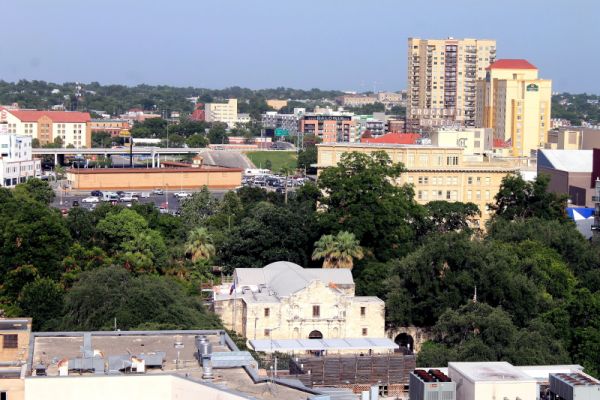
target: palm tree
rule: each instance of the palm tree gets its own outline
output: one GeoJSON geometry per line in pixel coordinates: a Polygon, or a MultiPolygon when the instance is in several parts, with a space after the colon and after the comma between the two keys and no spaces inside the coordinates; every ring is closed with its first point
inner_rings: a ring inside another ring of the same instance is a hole
{"type": "Polygon", "coordinates": [[[216,252],[212,237],[206,228],[202,227],[198,227],[189,232],[187,241],[185,245],[185,250],[186,254],[190,255],[193,262],[212,259],[216,252]]]}
{"type": "Polygon", "coordinates": [[[362,259],[364,256],[364,252],[354,234],[346,231],[342,231],[335,235],[323,235],[315,244],[315,248],[311,259],[316,260],[322,258],[324,259],[323,268],[343,268],[352,269],[354,259],[362,259]]]}

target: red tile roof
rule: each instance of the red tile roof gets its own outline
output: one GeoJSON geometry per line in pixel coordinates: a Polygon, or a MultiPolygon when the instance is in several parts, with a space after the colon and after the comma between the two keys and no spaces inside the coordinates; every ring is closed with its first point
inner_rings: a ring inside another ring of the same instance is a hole
{"type": "Polygon", "coordinates": [[[493,141],[493,148],[507,148],[511,147],[510,144],[502,139],[498,138],[494,138],[493,141]]]}
{"type": "Polygon", "coordinates": [[[361,143],[372,143],[395,144],[415,144],[417,140],[421,138],[421,135],[417,133],[394,133],[389,133],[377,138],[361,138],[361,143]]]}
{"type": "Polygon", "coordinates": [[[23,122],[37,122],[41,117],[46,116],[51,119],[55,123],[82,123],[89,122],[91,118],[89,113],[81,112],[55,111],[20,110],[6,110],[23,122]]]}
{"type": "Polygon", "coordinates": [[[536,69],[538,68],[524,59],[501,59],[496,61],[486,68],[487,70],[494,69],[536,69]]]}

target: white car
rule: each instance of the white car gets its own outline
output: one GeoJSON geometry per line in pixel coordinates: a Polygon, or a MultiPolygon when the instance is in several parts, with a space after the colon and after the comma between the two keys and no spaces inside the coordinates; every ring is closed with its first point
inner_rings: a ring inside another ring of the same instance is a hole
{"type": "Polygon", "coordinates": [[[175,191],[174,196],[179,199],[184,199],[192,196],[192,194],[187,192],[176,192],[175,191]]]}
{"type": "Polygon", "coordinates": [[[92,196],[84,198],[80,201],[83,203],[97,203],[99,202],[99,198],[94,196],[92,196]]]}

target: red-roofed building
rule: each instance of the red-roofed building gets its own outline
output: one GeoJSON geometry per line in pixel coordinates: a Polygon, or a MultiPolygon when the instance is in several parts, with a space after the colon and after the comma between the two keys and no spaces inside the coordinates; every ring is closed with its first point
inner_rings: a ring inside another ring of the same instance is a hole
{"type": "Polygon", "coordinates": [[[52,143],[58,136],[62,139],[64,146],[71,145],[78,147],[91,147],[91,118],[89,113],[81,112],[51,111],[25,110],[3,110],[0,116],[0,123],[5,123],[7,126],[7,132],[20,135],[27,135],[39,140],[40,144],[52,143]]]}
{"type": "Polygon", "coordinates": [[[421,138],[421,135],[417,133],[389,133],[382,136],[375,138],[367,138],[363,137],[360,141],[362,143],[369,143],[392,144],[404,144],[409,145],[416,144],[417,140],[421,138]]]}
{"type": "Polygon", "coordinates": [[[204,104],[202,103],[197,103],[194,110],[190,116],[190,120],[195,121],[205,121],[205,115],[204,104]]]}
{"type": "Polygon", "coordinates": [[[528,157],[539,148],[543,148],[548,141],[548,130],[550,130],[552,81],[538,78],[538,69],[525,59],[501,59],[492,63],[486,70],[486,79],[482,79],[477,82],[477,88],[476,127],[493,128],[495,137],[510,145],[509,149],[493,146],[497,149],[503,149],[512,156],[519,157],[528,157]]]}
{"type": "Polygon", "coordinates": [[[501,59],[494,62],[486,68],[487,70],[496,69],[536,69],[538,68],[524,59],[501,59]]]}

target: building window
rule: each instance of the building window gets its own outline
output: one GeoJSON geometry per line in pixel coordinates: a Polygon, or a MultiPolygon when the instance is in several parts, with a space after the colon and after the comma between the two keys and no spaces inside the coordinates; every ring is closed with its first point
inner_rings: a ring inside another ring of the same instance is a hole
{"type": "Polygon", "coordinates": [[[458,165],[458,156],[448,156],[447,159],[447,165],[458,165]]]}
{"type": "Polygon", "coordinates": [[[368,334],[368,328],[362,328],[362,336],[367,336],[368,334]]]}
{"type": "Polygon", "coordinates": [[[270,308],[264,308],[264,317],[269,317],[270,315],[270,308]]]}
{"type": "Polygon", "coordinates": [[[366,307],[361,307],[360,310],[360,314],[362,317],[366,316],[366,307]]]}
{"type": "Polygon", "coordinates": [[[473,177],[468,177],[467,180],[467,184],[471,185],[472,183],[473,185],[473,177]]]}
{"type": "Polygon", "coordinates": [[[318,318],[320,317],[320,306],[318,305],[313,305],[313,317],[318,318]]]}
{"type": "Polygon", "coordinates": [[[18,348],[18,335],[14,334],[10,334],[6,335],[3,335],[3,348],[6,349],[14,349],[18,348]]]}
{"type": "Polygon", "coordinates": [[[265,329],[264,331],[264,335],[265,337],[269,337],[270,336],[271,330],[269,329],[265,329]]]}

